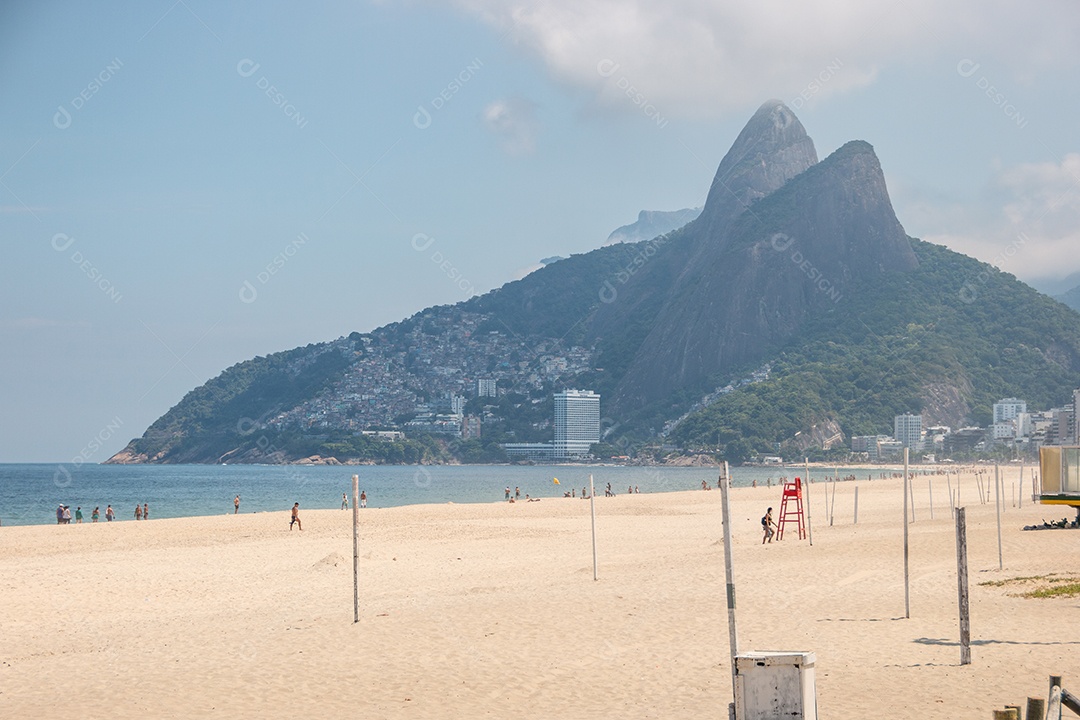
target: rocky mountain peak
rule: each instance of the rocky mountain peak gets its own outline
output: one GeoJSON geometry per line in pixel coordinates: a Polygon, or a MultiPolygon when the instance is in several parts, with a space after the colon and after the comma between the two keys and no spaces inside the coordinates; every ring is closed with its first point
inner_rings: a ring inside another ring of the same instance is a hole
{"type": "Polygon", "coordinates": [[[702,216],[710,234],[720,232],[723,225],[737,217],[749,205],[779,188],[790,179],[817,163],[817,154],[812,140],[797,117],[781,100],[769,100],[759,108],[746,124],[721,162],[711,186],[702,216]]]}

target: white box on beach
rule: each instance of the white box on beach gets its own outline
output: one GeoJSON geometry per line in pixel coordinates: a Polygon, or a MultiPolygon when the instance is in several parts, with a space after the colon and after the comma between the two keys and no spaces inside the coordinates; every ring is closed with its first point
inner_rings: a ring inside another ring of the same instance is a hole
{"type": "Polygon", "coordinates": [[[750,652],[739,653],[736,658],[735,693],[735,720],[817,720],[815,673],[814,669],[816,658],[814,652],[772,651],[750,652]]]}

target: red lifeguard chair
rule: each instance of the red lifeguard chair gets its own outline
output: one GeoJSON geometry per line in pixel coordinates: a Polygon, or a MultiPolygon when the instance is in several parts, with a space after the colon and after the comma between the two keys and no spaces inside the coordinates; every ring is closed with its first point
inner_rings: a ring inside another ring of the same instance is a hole
{"type": "Polygon", "coordinates": [[[783,492],[779,518],[777,524],[777,540],[782,540],[785,524],[790,523],[797,524],[798,536],[800,540],[806,537],[802,496],[802,486],[800,477],[796,477],[793,482],[784,482],[783,487],[783,492]],[[788,506],[789,500],[794,500],[794,508],[790,510],[788,506]]]}

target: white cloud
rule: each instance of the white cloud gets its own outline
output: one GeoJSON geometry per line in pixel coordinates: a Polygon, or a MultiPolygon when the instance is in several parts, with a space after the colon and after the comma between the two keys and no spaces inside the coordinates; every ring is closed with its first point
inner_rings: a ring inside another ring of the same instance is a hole
{"type": "Polygon", "coordinates": [[[535,114],[535,106],[530,101],[519,98],[495,100],[484,108],[482,116],[485,127],[498,137],[501,146],[506,153],[513,155],[522,155],[531,153],[535,148],[536,123],[535,114]]]}
{"type": "MultiPolygon", "coordinates": [[[[925,239],[977,258],[1024,279],[1060,279],[1080,270],[1080,180],[1080,154],[1070,153],[1059,163],[1052,162],[1027,164],[1002,169],[994,179],[981,203],[963,208],[944,206],[938,208],[941,233],[925,235],[925,239]]],[[[933,224],[932,211],[923,205],[923,225],[933,224]]]]}
{"type": "Polygon", "coordinates": [[[1047,0],[1035,13],[1024,5],[999,2],[912,0],[902,3],[867,3],[859,0],[795,3],[785,0],[759,0],[753,3],[725,3],[708,0],[556,0],[536,3],[514,0],[446,0],[491,25],[508,39],[537,54],[556,80],[587,92],[596,104],[633,112],[648,104],[661,116],[714,116],[755,106],[767,97],[777,97],[796,106],[872,83],[882,67],[906,65],[943,57],[952,61],[991,53],[1007,62],[1016,78],[1032,77],[1039,68],[1077,61],[1074,37],[1080,33],[1080,17],[1069,0],[1047,0]]]}

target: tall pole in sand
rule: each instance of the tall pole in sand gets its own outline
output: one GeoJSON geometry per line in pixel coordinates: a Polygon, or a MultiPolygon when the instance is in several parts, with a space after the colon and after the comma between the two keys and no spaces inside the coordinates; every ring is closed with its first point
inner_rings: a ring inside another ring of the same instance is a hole
{"type": "Polygon", "coordinates": [[[1019,486],[1017,495],[1018,507],[1023,508],[1023,492],[1024,470],[1024,465],[1021,461],[1020,469],[1019,482],[1019,486]]]}
{"type": "Polygon", "coordinates": [[[812,525],[810,511],[810,477],[809,472],[808,457],[804,457],[806,502],[806,516],[809,544],[811,546],[813,545],[812,538],[812,525]]]}
{"type": "Polygon", "coordinates": [[[736,618],[736,605],[734,581],[729,500],[730,481],[728,464],[725,460],[720,480],[722,511],[723,537],[725,557],[725,568],[729,639],[733,687],[735,693],[736,663],[736,657],[738,653],[738,644],[736,618]]]}
{"type": "Polygon", "coordinates": [[[352,475],[352,491],[353,529],[353,559],[354,581],[354,623],[358,623],[359,619],[358,606],[358,475],[352,475]]]}
{"type": "Polygon", "coordinates": [[[1003,570],[1002,544],[1001,533],[1001,501],[999,488],[1000,478],[999,467],[995,464],[995,495],[996,509],[997,535],[999,555],[999,570],[1003,570]]]}
{"type": "Polygon", "coordinates": [[[958,575],[958,598],[960,630],[961,665],[971,664],[969,601],[966,532],[966,509],[959,506],[956,510],[956,544],[958,575]]]}
{"type": "Polygon", "coordinates": [[[590,507],[592,531],[592,545],[594,581],[598,580],[597,554],[595,516],[595,493],[593,475],[590,474],[589,478],[590,486],[590,507]]]}
{"type": "Polygon", "coordinates": [[[905,618],[910,618],[909,566],[908,511],[908,476],[909,448],[904,447],[904,478],[903,483],[904,505],[904,521],[903,525],[904,531],[903,535],[904,547],[904,579],[905,601],[905,618]]]}

